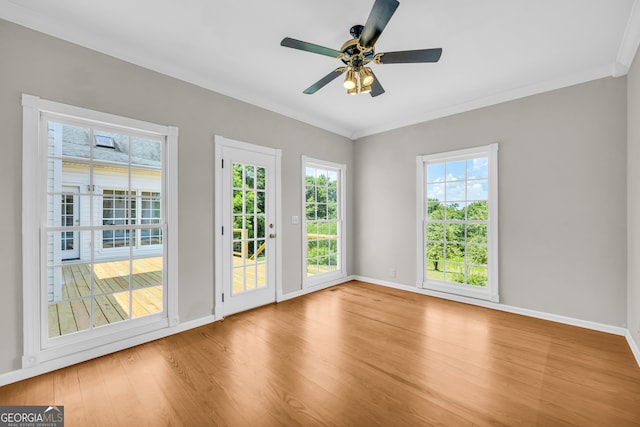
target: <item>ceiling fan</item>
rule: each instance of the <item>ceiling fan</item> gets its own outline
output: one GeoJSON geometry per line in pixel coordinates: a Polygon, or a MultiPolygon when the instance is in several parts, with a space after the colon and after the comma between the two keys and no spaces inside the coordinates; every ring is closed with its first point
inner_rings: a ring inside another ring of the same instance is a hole
{"type": "Polygon", "coordinates": [[[306,94],[313,94],[338,77],[346,72],[344,84],[348,94],[369,93],[373,98],[386,92],[373,72],[367,65],[371,63],[378,64],[405,63],[425,63],[436,62],[440,59],[442,52],[441,48],[375,53],[374,46],[379,37],[399,5],[398,0],[376,0],[365,25],[355,25],[350,29],[351,39],[344,43],[339,51],[318,45],[286,37],[281,42],[281,46],[297,49],[340,59],[346,65],[336,69],[303,91],[306,94]]]}

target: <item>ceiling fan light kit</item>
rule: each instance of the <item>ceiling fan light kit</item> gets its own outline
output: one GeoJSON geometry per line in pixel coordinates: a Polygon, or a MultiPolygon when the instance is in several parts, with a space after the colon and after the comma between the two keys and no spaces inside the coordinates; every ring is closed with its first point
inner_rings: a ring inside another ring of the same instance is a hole
{"type": "Polygon", "coordinates": [[[399,5],[398,0],[375,0],[374,4],[365,25],[355,25],[350,30],[350,34],[353,38],[344,43],[340,51],[286,37],[281,42],[281,46],[310,52],[340,59],[346,66],[336,69],[303,91],[306,94],[313,94],[342,74],[346,73],[344,84],[348,94],[369,93],[373,98],[386,92],[373,72],[367,65],[371,63],[378,64],[401,63],[431,63],[438,62],[442,53],[442,48],[380,53],[376,54],[374,50],[374,45],[399,5]]]}

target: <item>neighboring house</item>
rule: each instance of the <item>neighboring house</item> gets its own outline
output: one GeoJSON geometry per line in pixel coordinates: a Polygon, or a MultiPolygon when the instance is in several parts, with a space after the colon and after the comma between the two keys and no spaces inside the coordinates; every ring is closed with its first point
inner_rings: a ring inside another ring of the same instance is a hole
{"type": "MultiPolygon", "coordinates": [[[[55,266],[82,263],[127,259],[131,256],[160,256],[162,252],[162,231],[159,227],[149,228],[134,228],[138,224],[161,224],[161,189],[162,145],[159,141],[143,137],[125,135],[48,121],[50,159],[48,167],[48,198],[50,226],[70,228],[52,233],[48,239],[48,264],[55,266]],[[81,228],[89,225],[106,226],[93,234],[81,228]]],[[[48,280],[48,298],[50,302],[62,299],[62,268],[50,268],[48,280]]]]}

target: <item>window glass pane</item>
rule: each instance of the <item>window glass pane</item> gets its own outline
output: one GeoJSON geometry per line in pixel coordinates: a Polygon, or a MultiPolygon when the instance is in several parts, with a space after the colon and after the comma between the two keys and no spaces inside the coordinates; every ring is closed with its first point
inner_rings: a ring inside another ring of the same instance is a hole
{"type": "Polygon", "coordinates": [[[128,290],[130,286],[130,271],[131,263],[128,258],[113,261],[97,263],[93,265],[93,294],[104,294],[119,291],[128,290]]]}
{"type": "Polygon", "coordinates": [[[48,304],[48,337],[52,338],[72,333],[84,331],[90,328],[91,324],[90,318],[91,302],[91,298],[80,298],[82,299],[66,300],[48,304]]]}
{"type": "Polygon", "coordinates": [[[317,205],[312,203],[307,203],[306,208],[306,219],[309,220],[316,220],[317,205]]]}
{"type": "Polygon", "coordinates": [[[459,283],[465,283],[464,266],[463,264],[450,262],[447,261],[445,264],[445,273],[444,277],[447,281],[459,283]]]}
{"type": "Polygon", "coordinates": [[[426,278],[429,280],[444,280],[443,261],[439,260],[427,260],[426,267],[426,278]]]}
{"type": "Polygon", "coordinates": [[[308,167],[305,168],[306,174],[306,180],[307,184],[315,184],[315,178],[316,172],[315,168],[306,166],[308,167]]]}
{"type": "Polygon", "coordinates": [[[331,220],[332,219],[337,219],[338,217],[338,207],[337,203],[330,203],[328,204],[327,205],[327,219],[331,220]]]}
{"type": "MultiPolygon", "coordinates": [[[[261,262],[265,261],[267,255],[266,254],[267,251],[266,246],[266,241],[264,240],[258,240],[257,242],[257,246],[258,248],[256,252],[255,258],[257,262],[261,262]]],[[[266,283],[266,279],[262,282],[266,283]]]]}
{"type": "Polygon", "coordinates": [[[245,191],[244,193],[245,207],[245,213],[250,214],[256,213],[255,212],[255,192],[253,191],[245,191]]]}
{"type": "Polygon", "coordinates": [[[465,201],[465,184],[463,180],[458,182],[450,182],[446,183],[445,192],[446,190],[446,197],[445,195],[447,201],[465,201]]]}
{"type": "Polygon", "coordinates": [[[467,262],[473,264],[482,266],[486,266],[488,261],[488,253],[486,245],[469,244],[466,246],[467,256],[467,262]]]}
{"type": "Polygon", "coordinates": [[[483,224],[467,224],[467,241],[472,243],[483,244],[487,245],[487,225],[483,224]]]}
{"type": "Polygon", "coordinates": [[[265,168],[259,166],[256,170],[256,175],[257,183],[256,188],[260,190],[265,190],[266,188],[266,175],[265,168]]]}
{"type": "Polygon", "coordinates": [[[233,166],[233,186],[235,189],[239,189],[243,188],[243,180],[244,182],[243,175],[243,169],[244,171],[243,165],[238,163],[234,163],[233,166]]]}
{"type": "Polygon", "coordinates": [[[265,197],[266,193],[263,191],[258,191],[256,194],[257,201],[256,204],[256,213],[265,213],[265,197]]]}
{"type": "Polygon", "coordinates": [[[472,159],[467,161],[467,179],[475,179],[488,178],[488,158],[480,158],[472,159]]]}
{"type": "Polygon", "coordinates": [[[465,242],[465,225],[462,223],[446,223],[446,240],[449,242],[465,242]]]}
{"type": "Polygon", "coordinates": [[[253,189],[255,184],[255,167],[253,166],[247,165],[245,171],[245,188],[249,189],[253,189]]]}
{"type": "Polygon", "coordinates": [[[77,184],[73,186],[77,189],[77,193],[89,191],[90,175],[90,171],[88,162],[84,160],[77,161],[69,159],[49,159],[48,178],[48,192],[60,192],[64,191],[64,187],[77,183],[87,183],[80,188],[77,184]]]}
{"type": "MultiPolygon", "coordinates": [[[[431,260],[435,260],[442,261],[444,260],[444,246],[443,242],[433,241],[427,243],[427,258],[431,260]]],[[[437,265],[434,265],[434,267],[437,271],[437,265]]]]}
{"type": "Polygon", "coordinates": [[[444,224],[440,223],[431,223],[427,225],[426,236],[428,241],[437,241],[439,242],[444,241],[444,224]]]}
{"type": "Polygon", "coordinates": [[[469,266],[467,272],[467,283],[474,286],[485,287],[487,286],[488,276],[487,267],[469,266]]]}
{"type": "Polygon", "coordinates": [[[427,165],[427,183],[441,182],[445,181],[445,163],[438,163],[436,164],[431,164],[427,165]]]}
{"type": "Polygon", "coordinates": [[[327,202],[332,203],[337,203],[337,198],[338,196],[336,187],[330,185],[327,189],[327,194],[326,198],[327,202]]]}
{"type": "Polygon", "coordinates": [[[464,262],[464,244],[454,243],[447,243],[445,246],[446,253],[445,254],[447,262],[464,262]]]}
{"type": "Polygon", "coordinates": [[[126,306],[125,299],[128,303],[129,292],[122,292],[114,294],[104,295],[97,296],[93,298],[93,327],[95,328],[117,323],[130,318],[128,310],[124,310],[126,306]],[[116,298],[117,296],[121,298],[116,298]]]}
{"type": "Polygon", "coordinates": [[[465,220],[465,202],[454,202],[452,203],[447,203],[446,210],[446,220],[465,220]]]}
{"type": "Polygon", "coordinates": [[[307,185],[306,188],[306,202],[312,203],[316,202],[315,186],[307,185]]]}
{"type": "Polygon", "coordinates": [[[90,159],[90,129],[85,127],[72,126],[72,125],[48,122],[49,132],[49,155],[90,159]]]}
{"type": "Polygon", "coordinates": [[[327,187],[323,186],[320,186],[316,187],[316,201],[319,203],[326,203],[327,201],[327,187]]]}
{"type": "Polygon", "coordinates": [[[444,206],[439,200],[435,199],[427,199],[427,218],[430,220],[443,220],[445,217],[445,213],[444,206]]]}
{"type": "Polygon", "coordinates": [[[233,213],[236,214],[242,214],[243,212],[244,202],[243,204],[244,196],[244,191],[240,190],[234,190],[233,193],[233,213]]]}
{"type": "Polygon", "coordinates": [[[316,214],[318,219],[327,219],[327,205],[324,203],[320,203],[316,205],[317,207],[317,212],[316,214]]]}
{"type": "Polygon", "coordinates": [[[143,138],[135,136],[131,136],[131,162],[133,166],[139,166],[149,170],[155,169],[160,170],[162,165],[162,145],[161,141],[147,138],[143,138]]]}
{"type": "Polygon", "coordinates": [[[313,238],[318,232],[318,224],[315,222],[311,222],[307,223],[307,228],[308,238],[313,238]]]}
{"type": "Polygon", "coordinates": [[[97,129],[94,132],[94,137],[92,153],[92,159],[94,163],[114,163],[123,165],[127,168],[130,162],[130,150],[131,144],[129,136],[97,129]],[[111,139],[112,143],[107,145],[103,142],[111,139]]]}
{"type": "Polygon", "coordinates": [[[465,180],[466,174],[465,176],[466,161],[457,161],[453,162],[446,162],[446,181],[456,181],[465,180]]]}
{"type": "Polygon", "coordinates": [[[328,186],[333,188],[337,188],[338,172],[336,171],[328,171],[327,174],[327,182],[328,186]]]}
{"type": "Polygon", "coordinates": [[[478,180],[476,181],[469,181],[467,185],[467,200],[488,200],[488,180],[478,180]]]}
{"type": "Polygon", "coordinates": [[[467,220],[473,220],[488,221],[488,205],[486,201],[479,201],[477,202],[472,202],[468,204],[467,211],[467,220]]]}
{"type": "Polygon", "coordinates": [[[426,189],[427,187],[427,199],[432,200],[437,200],[441,201],[445,200],[445,184],[427,184],[426,189]]]}
{"type": "Polygon", "coordinates": [[[264,239],[266,236],[266,218],[264,215],[260,215],[256,217],[257,219],[257,229],[255,235],[256,238],[260,239],[264,239]]]}

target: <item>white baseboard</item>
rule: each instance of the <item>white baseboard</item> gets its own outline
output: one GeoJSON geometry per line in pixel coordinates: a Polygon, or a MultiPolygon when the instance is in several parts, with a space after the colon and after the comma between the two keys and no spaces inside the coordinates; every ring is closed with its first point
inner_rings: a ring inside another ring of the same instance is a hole
{"type": "Polygon", "coordinates": [[[92,359],[149,342],[191,329],[215,322],[217,319],[212,315],[195,320],[182,323],[177,325],[123,340],[97,347],[71,355],[44,362],[32,368],[24,368],[2,374],[0,374],[0,386],[2,386],[40,375],[49,372],[92,359]]]}
{"type": "Polygon", "coordinates": [[[420,288],[359,276],[355,276],[354,279],[374,284],[440,298],[469,304],[497,310],[556,322],[622,336],[626,336],[628,332],[626,328],[620,327],[549,313],[533,310],[487,301],[420,288]]]}
{"type": "Polygon", "coordinates": [[[640,345],[636,341],[629,330],[628,329],[625,335],[626,338],[630,348],[639,366],[640,366],[640,345]]]}
{"type": "Polygon", "coordinates": [[[278,296],[277,302],[281,302],[295,298],[315,292],[344,283],[354,280],[354,276],[346,276],[346,277],[338,279],[332,281],[317,285],[306,288],[278,296]]]}

